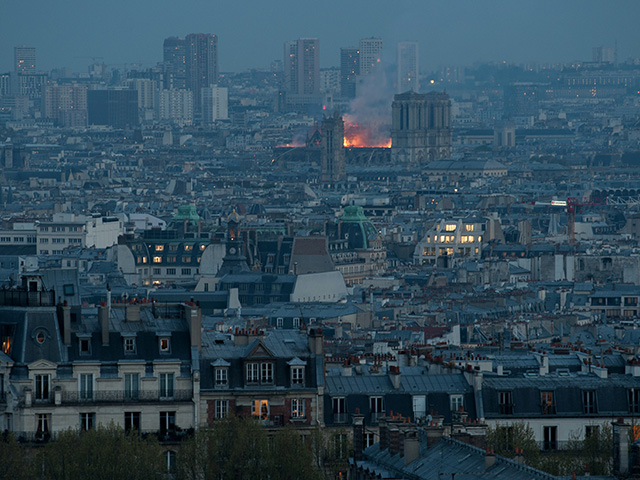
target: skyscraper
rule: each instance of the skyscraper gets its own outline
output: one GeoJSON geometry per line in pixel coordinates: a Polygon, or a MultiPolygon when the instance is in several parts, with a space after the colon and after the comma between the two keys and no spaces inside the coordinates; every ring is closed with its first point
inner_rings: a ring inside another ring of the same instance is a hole
{"type": "Polygon", "coordinates": [[[185,39],[177,37],[170,37],[164,40],[163,47],[164,83],[165,89],[182,89],[186,88],[186,76],[185,53],[185,39]]]}
{"type": "Polygon", "coordinates": [[[201,103],[201,89],[218,83],[218,40],[216,35],[208,34],[188,34],[185,39],[185,58],[186,86],[193,92],[194,106],[199,110],[201,103]]]}
{"type": "Polygon", "coordinates": [[[371,38],[365,38],[360,40],[359,67],[359,75],[367,75],[381,62],[382,48],[383,46],[381,38],[369,37],[371,38]]]}
{"type": "Polygon", "coordinates": [[[32,74],[36,72],[36,51],[35,47],[25,46],[14,46],[14,62],[15,72],[22,74],[32,74]]]}
{"type": "Polygon", "coordinates": [[[318,95],[320,92],[320,73],[319,50],[319,40],[315,38],[304,38],[294,41],[285,43],[284,48],[285,90],[288,94],[301,95],[318,95]]]}
{"type": "Polygon", "coordinates": [[[397,48],[397,93],[403,93],[409,91],[419,92],[419,82],[418,78],[419,72],[419,51],[417,42],[399,42],[397,48]]]}
{"type": "Polygon", "coordinates": [[[356,93],[356,77],[359,73],[360,57],[360,50],[356,47],[346,47],[340,49],[340,80],[341,96],[344,98],[354,98],[356,93]]]}

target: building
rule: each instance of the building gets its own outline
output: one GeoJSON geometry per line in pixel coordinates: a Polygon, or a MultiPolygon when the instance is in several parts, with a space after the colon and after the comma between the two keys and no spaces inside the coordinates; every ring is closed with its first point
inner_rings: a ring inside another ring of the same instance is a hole
{"type": "Polygon", "coordinates": [[[113,89],[106,90],[91,90],[87,92],[88,121],[90,125],[105,125],[117,128],[133,127],[139,124],[138,103],[138,94],[136,90],[124,89],[119,90],[113,89]]]}
{"type": "Polygon", "coordinates": [[[193,93],[188,90],[163,89],[158,92],[157,99],[157,104],[155,109],[156,119],[161,122],[166,121],[170,121],[179,124],[188,124],[192,123],[194,114],[193,109],[193,93]]]}
{"type": "Polygon", "coordinates": [[[284,91],[286,95],[286,103],[292,106],[299,107],[320,104],[320,79],[319,40],[315,38],[302,38],[295,41],[284,43],[284,91]]]}
{"type": "Polygon", "coordinates": [[[185,40],[185,59],[186,87],[193,92],[195,108],[199,109],[201,105],[201,93],[202,89],[218,83],[218,39],[216,35],[210,34],[188,34],[185,40]]]}
{"type": "Polygon", "coordinates": [[[44,221],[35,225],[37,236],[37,254],[59,254],[67,247],[85,247],[106,248],[116,244],[119,236],[123,233],[123,223],[119,218],[111,216],[102,216],[98,214],[89,216],[60,213],[53,215],[52,221],[44,221]]]}
{"type": "Polygon", "coordinates": [[[364,38],[360,40],[359,57],[359,76],[367,75],[372,72],[375,67],[380,64],[383,44],[380,38],[371,37],[369,38],[364,38]]]}
{"type": "Polygon", "coordinates": [[[446,93],[431,92],[427,94],[420,94],[411,91],[401,94],[395,95],[392,107],[392,127],[391,131],[392,143],[392,162],[397,163],[415,163],[422,164],[451,156],[452,145],[451,104],[449,97],[446,93]]]}
{"type": "Polygon", "coordinates": [[[36,73],[36,51],[35,47],[27,46],[14,46],[14,71],[19,74],[31,74],[36,73]]]}
{"type": "Polygon", "coordinates": [[[431,227],[423,238],[416,246],[413,257],[415,265],[422,265],[426,264],[435,265],[446,268],[453,266],[453,262],[461,259],[463,261],[473,258],[477,259],[481,257],[483,237],[486,227],[484,219],[473,217],[461,219],[441,220],[431,227]]]}
{"type": "Polygon", "coordinates": [[[321,146],[321,181],[325,183],[331,183],[340,182],[346,180],[346,165],[344,143],[344,123],[341,116],[336,113],[332,116],[323,118],[321,126],[322,143],[321,146]]]}
{"type": "Polygon", "coordinates": [[[419,50],[417,42],[400,42],[397,46],[397,93],[403,93],[409,91],[413,91],[418,92],[420,88],[419,81],[419,50]]]}
{"type": "Polygon", "coordinates": [[[45,117],[55,120],[60,126],[67,127],[83,127],[87,125],[88,119],[87,96],[87,87],[83,85],[73,84],[65,84],[59,85],[54,83],[43,87],[43,112],[45,117]]]}
{"type": "Polygon", "coordinates": [[[169,90],[174,89],[186,89],[186,47],[184,38],[174,37],[169,37],[163,41],[163,56],[164,78],[164,88],[169,90]]]}
{"type": "Polygon", "coordinates": [[[340,55],[340,93],[343,98],[354,98],[356,94],[356,78],[360,70],[360,51],[358,47],[347,47],[341,48],[340,55]]]}
{"type": "Polygon", "coordinates": [[[203,88],[201,92],[202,99],[201,104],[201,113],[202,123],[213,123],[219,120],[226,120],[229,118],[228,113],[228,91],[226,87],[220,87],[216,85],[211,85],[211,86],[203,88]]]}

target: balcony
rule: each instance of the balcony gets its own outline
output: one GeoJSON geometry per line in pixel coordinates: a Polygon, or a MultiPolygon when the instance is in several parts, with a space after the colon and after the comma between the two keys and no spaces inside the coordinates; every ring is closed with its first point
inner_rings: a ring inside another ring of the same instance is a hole
{"type": "Polygon", "coordinates": [[[133,392],[121,390],[100,391],[96,391],[89,395],[82,394],[74,391],[62,391],[62,404],[69,404],[98,403],[126,403],[153,402],[183,402],[192,400],[192,389],[186,390],[174,390],[172,396],[161,396],[159,391],[143,391],[133,392]]]}

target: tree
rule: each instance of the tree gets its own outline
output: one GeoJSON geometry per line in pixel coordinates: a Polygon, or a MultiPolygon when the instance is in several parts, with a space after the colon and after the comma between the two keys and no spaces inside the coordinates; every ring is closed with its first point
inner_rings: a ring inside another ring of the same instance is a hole
{"type": "Polygon", "coordinates": [[[515,457],[516,453],[516,449],[521,450],[526,464],[534,466],[538,463],[539,457],[539,447],[535,439],[535,433],[529,424],[522,421],[503,425],[498,423],[495,427],[490,426],[487,431],[486,440],[488,448],[492,450],[497,454],[509,458],[515,457]]]}
{"type": "Polygon", "coordinates": [[[277,478],[281,480],[320,480],[322,477],[318,469],[314,467],[314,459],[310,446],[303,441],[299,433],[290,427],[286,427],[277,432],[274,438],[271,453],[272,463],[271,468],[274,475],[272,478],[277,478]]]}
{"type": "Polygon", "coordinates": [[[316,427],[311,436],[311,449],[315,466],[319,471],[324,479],[334,479],[338,477],[339,472],[344,472],[348,471],[349,465],[349,458],[352,454],[352,445],[347,431],[343,429],[326,431],[316,427]]]}
{"type": "Polygon", "coordinates": [[[81,478],[90,478],[94,480],[158,480],[164,478],[167,468],[163,458],[162,449],[153,437],[144,439],[135,433],[127,433],[121,428],[112,424],[107,426],[100,426],[85,432],[70,429],[59,433],[54,441],[47,444],[42,452],[43,478],[47,480],[73,480],[81,478]]]}
{"type": "Polygon", "coordinates": [[[36,477],[36,473],[35,464],[28,448],[19,444],[10,433],[2,436],[0,443],[0,480],[30,480],[36,477]]]}

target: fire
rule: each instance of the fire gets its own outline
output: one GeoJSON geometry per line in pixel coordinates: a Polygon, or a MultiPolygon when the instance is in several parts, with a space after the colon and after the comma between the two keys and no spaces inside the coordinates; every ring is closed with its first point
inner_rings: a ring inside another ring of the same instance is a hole
{"type": "Polygon", "coordinates": [[[343,143],[344,147],[353,147],[360,148],[364,147],[373,148],[391,148],[391,139],[385,136],[376,135],[371,127],[363,126],[357,123],[349,123],[345,122],[345,130],[343,143]]]}

